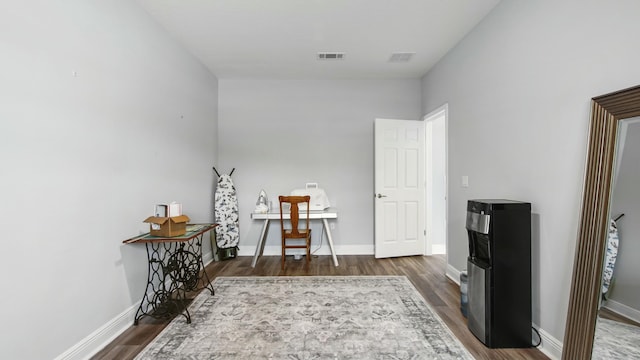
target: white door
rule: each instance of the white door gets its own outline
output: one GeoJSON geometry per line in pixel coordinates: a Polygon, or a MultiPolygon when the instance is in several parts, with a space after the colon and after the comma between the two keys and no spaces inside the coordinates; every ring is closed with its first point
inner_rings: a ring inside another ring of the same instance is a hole
{"type": "Polygon", "coordinates": [[[375,179],[374,192],[375,200],[375,258],[417,255],[424,255],[425,246],[425,129],[423,121],[408,120],[376,119],[374,127],[375,179]]]}

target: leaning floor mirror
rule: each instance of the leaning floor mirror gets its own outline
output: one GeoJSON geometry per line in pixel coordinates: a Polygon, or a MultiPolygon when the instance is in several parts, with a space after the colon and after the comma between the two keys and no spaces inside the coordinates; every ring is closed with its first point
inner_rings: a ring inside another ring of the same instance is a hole
{"type": "MultiPolygon", "coordinates": [[[[590,130],[580,223],[575,256],[572,282],[562,356],[564,360],[587,359],[596,358],[604,356],[597,351],[606,351],[604,341],[595,334],[602,334],[604,324],[617,317],[607,313],[605,305],[616,290],[624,298],[630,298],[634,290],[624,289],[625,283],[635,282],[640,310],[640,280],[626,280],[620,267],[626,262],[628,266],[634,266],[633,261],[624,261],[625,257],[632,259],[640,254],[640,246],[636,255],[621,253],[626,250],[633,251],[629,239],[638,238],[627,224],[640,224],[640,211],[634,213],[636,207],[640,208],[640,201],[623,211],[625,201],[629,201],[629,195],[620,194],[623,184],[640,184],[639,178],[631,179],[627,177],[640,175],[640,161],[639,146],[634,148],[632,136],[640,136],[640,124],[636,124],[640,115],[640,86],[592,98],[590,130]],[[635,157],[635,171],[624,171],[625,160],[635,157]],[[618,264],[613,268],[611,256],[619,244],[618,264]],[[603,294],[603,279],[606,279],[607,294],[603,294]],[[626,227],[623,234],[620,227],[623,222],[626,227]]],[[[634,320],[622,319],[631,331],[638,333],[633,326],[634,320]]],[[[618,342],[615,351],[626,351],[618,342]]],[[[614,323],[614,330],[618,331],[620,327],[614,323]]],[[[617,334],[616,341],[622,338],[617,334]]],[[[629,271],[638,274],[636,270],[629,271]]]]}

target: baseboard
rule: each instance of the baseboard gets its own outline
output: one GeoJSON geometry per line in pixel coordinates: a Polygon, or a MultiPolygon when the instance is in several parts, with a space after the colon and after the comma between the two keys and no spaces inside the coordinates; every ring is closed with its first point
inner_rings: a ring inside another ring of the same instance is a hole
{"type": "MultiPolygon", "coordinates": [[[[361,255],[374,255],[374,246],[372,245],[341,245],[335,246],[336,254],[361,255]]],[[[265,246],[263,254],[265,256],[281,256],[281,245],[274,245],[272,246],[265,246]]],[[[255,252],[255,247],[243,246],[239,246],[238,256],[254,256],[255,252]]],[[[332,255],[328,245],[323,245],[318,249],[311,247],[312,254],[317,255],[332,255]]],[[[300,250],[301,255],[305,250],[300,250]]]]}
{"type": "MultiPolygon", "coordinates": [[[[541,340],[540,347],[539,345],[538,349],[552,360],[557,360],[561,358],[562,350],[562,342],[556,339],[547,332],[542,329],[536,324],[531,325],[538,331],[540,335],[540,339],[532,334],[532,344],[534,344],[541,340]]],[[[460,285],[460,271],[451,265],[447,264],[446,272],[446,276],[452,281],[459,285],[460,285]]]]}
{"type": "Polygon", "coordinates": [[[214,260],[213,253],[214,252],[210,251],[202,255],[203,259],[203,263],[205,267],[214,260]]]}
{"type": "Polygon", "coordinates": [[[455,283],[459,286],[460,284],[460,271],[455,268],[451,265],[447,263],[446,272],[446,276],[455,283]]]}
{"type": "Polygon", "coordinates": [[[110,343],[132,325],[139,304],[137,303],[132,306],[83,339],[75,345],[54,359],[55,360],[84,360],[90,358],[110,343]]]}
{"type": "Polygon", "coordinates": [[[437,254],[446,254],[446,246],[443,244],[433,244],[432,247],[432,254],[436,255],[437,254]]]}
{"type": "MultiPolygon", "coordinates": [[[[536,324],[533,324],[533,327],[538,331],[540,335],[541,343],[538,349],[544,354],[553,360],[557,360],[561,358],[563,345],[562,342],[552,336],[548,333],[542,329],[536,324]]],[[[535,337],[532,341],[536,342],[539,340],[535,337]]]]}
{"type": "MultiPolygon", "coordinates": [[[[139,301],[129,308],[86,337],[53,360],[83,360],[88,359],[100,351],[131,326],[133,325],[133,320],[139,305],[139,301]]],[[[205,267],[213,261],[213,254],[210,250],[208,253],[203,254],[203,262],[205,267]]]]}
{"type": "Polygon", "coordinates": [[[636,309],[630,307],[614,300],[609,299],[604,303],[603,307],[611,311],[627,318],[636,322],[640,323],[640,311],[636,309]]]}

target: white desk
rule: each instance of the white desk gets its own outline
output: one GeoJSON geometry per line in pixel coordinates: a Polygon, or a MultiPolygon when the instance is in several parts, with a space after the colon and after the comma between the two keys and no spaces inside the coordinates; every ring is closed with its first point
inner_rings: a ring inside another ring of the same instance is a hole
{"type": "MultiPolygon", "coordinates": [[[[259,240],[256,247],[256,251],[252,263],[252,267],[255,267],[258,259],[263,253],[270,220],[280,220],[280,214],[279,210],[277,212],[261,213],[252,213],[250,217],[254,220],[262,220],[264,221],[259,240]]],[[[329,225],[327,219],[337,219],[337,210],[330,208],[323,211],[310,211],[309,216],[310,220],[322,220],[324,228],[329,245],[335,267],[338,267],[338,260],[334,248],[333,241],[329,225]]],[[[306,211],[300,211],[299,217],[302,218],[306,217],[306,211]]],[[[283,215],[284,219],[290,219],[290,214],[284,213],[283,215]]]]}

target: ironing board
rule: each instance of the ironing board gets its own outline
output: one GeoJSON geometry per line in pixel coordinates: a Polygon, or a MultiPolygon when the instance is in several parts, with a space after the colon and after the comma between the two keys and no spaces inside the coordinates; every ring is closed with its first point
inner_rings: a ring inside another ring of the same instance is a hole
{"type": "Polygon", "coordinates": [[[230,174],[224,174],[219,177],[216,189],[214,195],[214,214],[218,227],[216,233],[216,244],[219,249],[236,248],[239,242],[239,225],[238,202],[235,188],[232,180],[230,174]]]}
{"type": "Polygon", "coordinates": [[[617,255],[619,243],[619,238],[616,221],[611,218],[610,222],[608,234],[606,254],[605,257],[605,265],[603,271],[602,296],[603,300],[606,300],[608,295],[608,291],[612,281],[617,255]]]}

